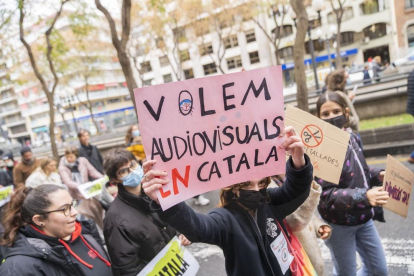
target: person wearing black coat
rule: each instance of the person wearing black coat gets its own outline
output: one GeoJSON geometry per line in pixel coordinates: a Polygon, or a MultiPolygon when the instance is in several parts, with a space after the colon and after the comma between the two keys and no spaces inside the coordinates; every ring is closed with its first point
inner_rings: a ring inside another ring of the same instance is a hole
{"type": "MultiPolygon", "coordinates": [[[[117,184],[118,188],[118,195],[109,207],[104,220],[104,235],[109,254],[111,258],[114,275],[125,276],[135,276],[161,251],[176,234],[176,231],[160,220],[158,214],[150,210],[150,204],[151,200],[142,192],[140,183],[143,175],[141,167],[133,154],[125,149],[119,148],[110,151],[107,155],[104,164],[105,171],[111,182],[117,184]]],[[[183,241],[184,237],[179,235],[185,246],[187,241],[183,241]]]]}
{"type": "Polygon", "coordinates": [[[192,242],[202,242],[217,245],[223,250],[227,275],[232,276],[271,275],[292,275],[291,266],[295,267],[298,263],[294,256],[293,249],[290,245],[291,238],[285,228],[282,220],[297,209],[308,197],[313,177],[313,168],[309,158],[303,151],[303,144],[292,128],[288,126],[283,132],[283,137],[287,132],[290,136],[281,146],[292,156],[287,162],[285,183],[279,189],[266,189],[270,181],[269,177],[247,181],[222,189],[220,194],[221,208],[216,208],[206,215],[195,213],[186,203],[180,203],[164,211],[160,208],[156,192],[162,185],[167,183],[168,179],[157,177],[165,177],[165,173],[161,170],[157,171],[149,169],[156,161],[150,160],[144,163],[144,172],[146,172],[142,185],[146,194],[152,198],[151,208],[158,213],[161,219],[182,233],[192,242]],[[278,247],[282,250],[274,249],[278,247]]]}
{"type": "Polygon", "coordinates": [[[79,131],[78,136],[80,142],[79,151],[79,157],[83,157],[87,159],[92,165],[96,170],[102,174],[104,174],[103,163],[103,158],[97,147],[91,144],[90,144],[89,140],[90,136],[89,132],[86,130],[83,130],[79,131]]]}
{"type": "Polygon", "coordinates": [[[71,275],[88,276],[96,275],[103,276],[112,276],[111,266],[94,223],[90,221],[76,222],[77,211],[72,204],[61,204],[73,201],[66,189],[59,186],[46,184],[35,188],[25,187],[18,189],[8,205],[3,218],[5,232],[1,242],[2,263],[0,269],[0,276],[13,276],[17,275],[32,276],[44,275],[51,276],[67,276],[71,275]]]}

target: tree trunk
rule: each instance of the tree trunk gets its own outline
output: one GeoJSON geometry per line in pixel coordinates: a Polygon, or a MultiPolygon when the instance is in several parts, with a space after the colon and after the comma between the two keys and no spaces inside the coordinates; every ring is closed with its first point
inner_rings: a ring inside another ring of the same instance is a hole
{"type": "Polygon", "coordinates": [[[278,49],[277,45],[274,45],[275,49],[276,49],[275,53],[276,59],[276,65],[280,65],[281,63],[278,51],[278,49]]]}
{"type": "Polygon", "coordinates": [[[66,132],[66,134],[69,134],[70,130],[69,131],[69,127],[65,119],[64,113],[61,113],[62,120],[63,120],[66,132]]]}
{"type": "Polygon", "coordinates": [[[341,49],[341,35],[340,31],[341,27],[341,20],[337,20],[340,22],[337,22],[337,27],[336,44],[336,69],[342,69],[342,59],[340,55],[341,49]]]}
{"type": "MultiPolygon", "coordinates": [[[[126,82],[130,95],[132,101],[136,112],[136,101],[135,103],[134,89],[137,88],[137,85],[133,75],[133,69],[132,71],[130,60],[127,55],[124,49],[117,49],[118,53],[118,58],[122,68],[123,73],[125,77],[126,82]]],[[[136,113],[137,117],[138,119],[138,117],[137,113],[136,113]]]]}
{"type": "Polygon", "coordinates": [[[306,34],[308,26],[308,16],[304,5],[303,0],[291,0],[291,5],[295,12],[297,16],[296,22],[297,30],[294,47],[294,66],[295,80],[297,87],[297,98],[298,108],[303,110],[309,112],[308,93],[306,81],[305,67],[304,62],[305,49],[304,47],[306,34]]]}

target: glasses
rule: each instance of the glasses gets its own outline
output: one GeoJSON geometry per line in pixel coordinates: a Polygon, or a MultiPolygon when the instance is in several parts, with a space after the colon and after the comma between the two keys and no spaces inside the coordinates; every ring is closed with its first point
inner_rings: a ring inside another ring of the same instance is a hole
{"type": "Polygon", "coordinates": [[[41,214],[46,214],[54,212],[64,212],[62,213],[66,216],[69,216],[71,214],[72,210],[72,208],[76,208],[77,206],[77,201],[75,200],[70,204],[65,205],[62,209],[48,211],[41,214]]]}
{"type": "Polygon", "coordinates": [[[130,172],[131,171],[132,171],[138,168],[139,164],[135,161],[132,161],[130,166],[129,168],[125,168],[121,169],[117,172],[118,177],[122,178],[123,177],[127,176],[130,172]]]}

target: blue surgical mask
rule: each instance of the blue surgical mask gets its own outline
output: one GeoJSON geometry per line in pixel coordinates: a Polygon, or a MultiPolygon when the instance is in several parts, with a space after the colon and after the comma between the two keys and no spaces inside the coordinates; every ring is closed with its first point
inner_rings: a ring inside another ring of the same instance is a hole
{"type": "Polygon", "coordinates": [[[346,82],[348,84],[346,85],[351,85],[352,83],[351,79],[349,77],[346,82]]]}
{"type": "Polygon", "coordinates": [[[133,171],[126,176],[121,178],[122,181],[124,186],[134,188],[138,186],[140,184],[144,174],[141,166],[137,166],[139,167],[133,171]]]}
{"type": "Polygon", "coordinates": [[[133,136],[134,137],[139,137],[140,135],[140,131],[139,130],[135,130],[135,132],[134,130],[132,134],[133,136]]]}

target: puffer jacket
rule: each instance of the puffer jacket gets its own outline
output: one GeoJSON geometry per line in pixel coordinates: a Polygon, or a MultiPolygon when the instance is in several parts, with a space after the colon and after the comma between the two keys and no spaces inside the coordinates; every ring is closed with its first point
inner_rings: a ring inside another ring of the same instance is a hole
{"type": "Polygon", "coordinates": [[[2,246],[1,251],[3,259],[0,269],[0,276],[14,276],[18,275],[31,276],[67,276],[72,275],[87,276],[91,275],[108,276],[112,276],[111,265],[104,250],[97,230],[94,224],[88,221],[76,222],[76,231],[71,235],[71,240],[66,242],[62,240],[45,235],[43,232],[30,225],[27,225],[20,229],[16,240],[12,246],[2,246]],[[80,247],[85,249],[83,254],[84,258],[74,247],[80,247]],[[100,265],[96,265],[98,261],[100,265]]]}
{"type": "Polygon", "coordinates": [[[118,185],[118,195],[109,207],[104,220],[104,235],[109,254],[111,258],[114,275],[121,276],[135,276],[161,251],[176,234],[176,231],[166,224],[162,222],[157,214],[149,209],[150,199],[144,194],[137,196],[126,191],[123,185],[118,185]]]}
{"type": "Polygon", "coordinates": [[[366,194],[369,189],[374,186],[380,186],[381,184],[379,177],[381,170],[369,167],[366,162],[361,147],[361,142],[356,134],[351,133],[351,135],[339,183],[338,185],[329,182],[315,177],[317,181],[322,187],[322,193],[318,207],[318,211],[324,220],[334,224],[349,226],[361,225],[367,222],[375,216],[374,208],[370,205],[366,194]]]}

